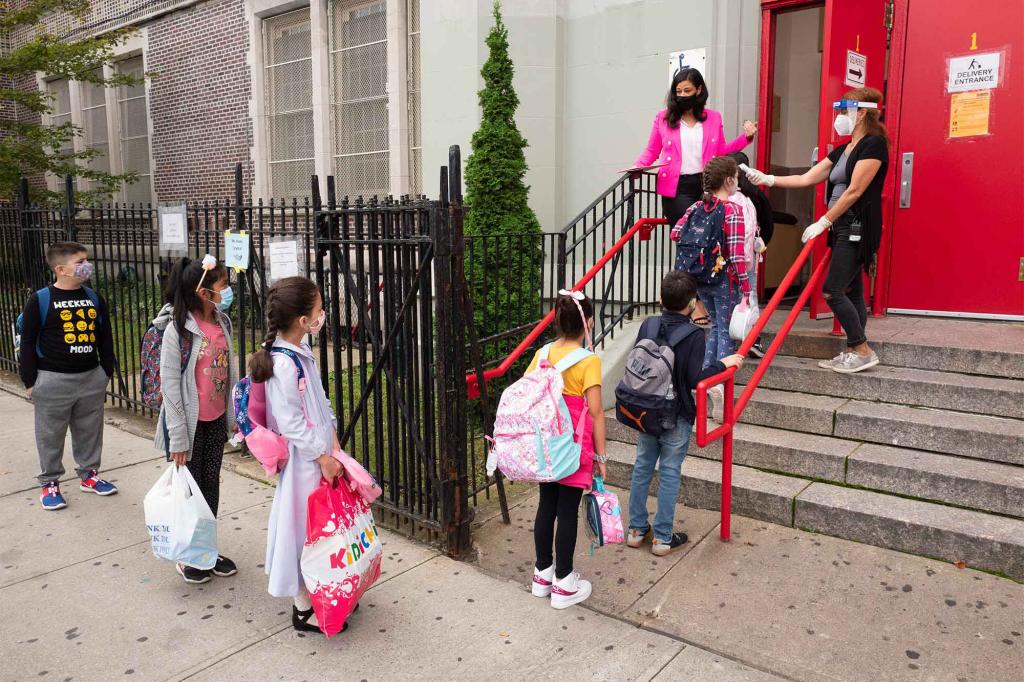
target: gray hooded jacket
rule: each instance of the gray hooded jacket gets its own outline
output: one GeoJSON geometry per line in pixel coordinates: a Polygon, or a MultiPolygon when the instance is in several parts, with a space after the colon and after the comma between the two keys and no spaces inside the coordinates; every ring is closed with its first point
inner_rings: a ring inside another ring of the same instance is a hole
{"type": "MultiPolygon", "coordinates": [[[[153,447],[165,453],[187,451],[190,461],[198,420],[199,410],[198,391],[195,374],[201,346],[198,341],[203,335],[193,315],[189,313],[186,319],[186,331],[192,334],[193,342],[185,371],[181,367],[181,349],[179,333],[174,322],[172,305],[166,304],[153,321],[154,326],[164,331],[161,350],[160,380],[163,399],[153,447]]],[[[226,414],[228,433],[232,433],[235,429],[232,393],[238,378],[233,346],[231,321],[227,316],[217,311],[218,320],[224,332],[227,343],[229,360],[228,389],[226,393],[226,414]]]]}

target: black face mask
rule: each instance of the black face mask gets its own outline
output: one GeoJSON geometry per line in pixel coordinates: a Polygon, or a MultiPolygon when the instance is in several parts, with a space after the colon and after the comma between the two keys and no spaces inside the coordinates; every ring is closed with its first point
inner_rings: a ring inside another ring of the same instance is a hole
{"type": "Polygon", "coordinates": [[[695,106],[697,102],[697,98],[695,95],[685,96],[675,95],[675,101],[676,105],[681,112],[691,111],[695,106]]]}

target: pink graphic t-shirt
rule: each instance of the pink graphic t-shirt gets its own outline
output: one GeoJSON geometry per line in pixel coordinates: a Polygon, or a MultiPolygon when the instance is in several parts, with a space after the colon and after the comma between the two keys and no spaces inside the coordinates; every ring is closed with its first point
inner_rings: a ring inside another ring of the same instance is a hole
{"type": "Polygon", "coordinates": [[[211,323],[201,320],[196,320],[202,333],[198,360],[196,366],[196,380],[199,396],[199,421],[213,421],[223,416],[226,411],[226,397],[229,372],[229,357],[227,343],[223,330],[218,323],[211,323]]]}

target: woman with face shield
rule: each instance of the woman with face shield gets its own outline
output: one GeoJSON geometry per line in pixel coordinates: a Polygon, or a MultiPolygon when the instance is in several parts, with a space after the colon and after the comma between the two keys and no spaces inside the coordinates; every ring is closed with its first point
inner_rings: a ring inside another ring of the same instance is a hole
{"type": "MultiPolygon", "coordinates": [[[[746,121],[743,126],[743,135],[730,140],[726,140],[721,113],[705,107],[709,97],[708,89],[700,71],[694,68],[682,68],[674,75],[666,99],[666,107],[655,116],[647,146],[633,165],[638,168],[648,167],[660,159],[664,165],[657,170],[656,189],[662,200],[663,214],[671,227],[675,227],[690,206],[703,196],[702,176],[709,159],[741,150],[753,140],[758,128],[754,122],[746,121]]],[[[694,322],[705,326],[708,321],[706,312],[700,304],[693,315],[694,322]]]]}
{"type": "Polygon", "coordinates": [[[868,344],[865,331],[867,316],[862,274],[873,267],[881,236],[881,194],[888,163],[888,134],[880,120],[881,92],[872,88],[859,88],[846,93],[841,101],[834,103],[833,130],[839,138],[851,137],[848,142],[836,145],[828,156],[802,175],[786,176],[769,175],[753,169],[746,169],[746,176],[755,184],[788,188],[803,188],[826,182],[827,212],[803,232],[803,242],[809,241],[829,230],[828,242],[833,251],[823,290],[826,301],[838,319],[847,337],[847,350],[833,359],[820,362],[820,366],[841,373],[855,373],[874,367],[880,361],[868,344]]]}

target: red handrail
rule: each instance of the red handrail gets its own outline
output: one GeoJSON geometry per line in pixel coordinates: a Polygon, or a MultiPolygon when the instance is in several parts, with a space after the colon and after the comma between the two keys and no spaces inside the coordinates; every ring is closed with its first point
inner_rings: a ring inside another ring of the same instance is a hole
{"type": "MultiPolygon", "coordinates": [[[[734,384],[735,368],[728,368],[724,371],[699,382],[696,393],[696,442],[699,447],[705,447],[719,438],[723,439],[722,452],[722,489],[720,535],[722,541],[729,541],[731,533],[731,482],[734,426],[745,409],[758,385],[817,285],[823,278],[831,257],[831,250],[827,250],[779,330],[766,350],[764,356],[734,405],[734,384]],[[724,404],[722,425],[707,433],[707,389],[724,383],[724,404]]],[[[752,329],[739,348],[738,353],[745,357],[779,306],[788,289],[810,255],[819,237],[806,243],[752,329]]]]}
{"type": "MultiPolygon", "coordinates": [[[[573,285],[572,290],[580,290],[596,276],[600,271],[638,232],[641,236],[641,240],[647,240],[655,226],[667,224],[667,220],[660,218],[642,218],[634,223],[598,261],[573,285]]],[[[554,311],[552,310],[539,322],[516,348],[495,368],[484,371],[484,381],[488,382],[505,374],[513,366],[541,335],[554,320],[554,311]]],[[[479,397],[478,375],[474,372],[466,375],[469,398],[479,397]]]]}

